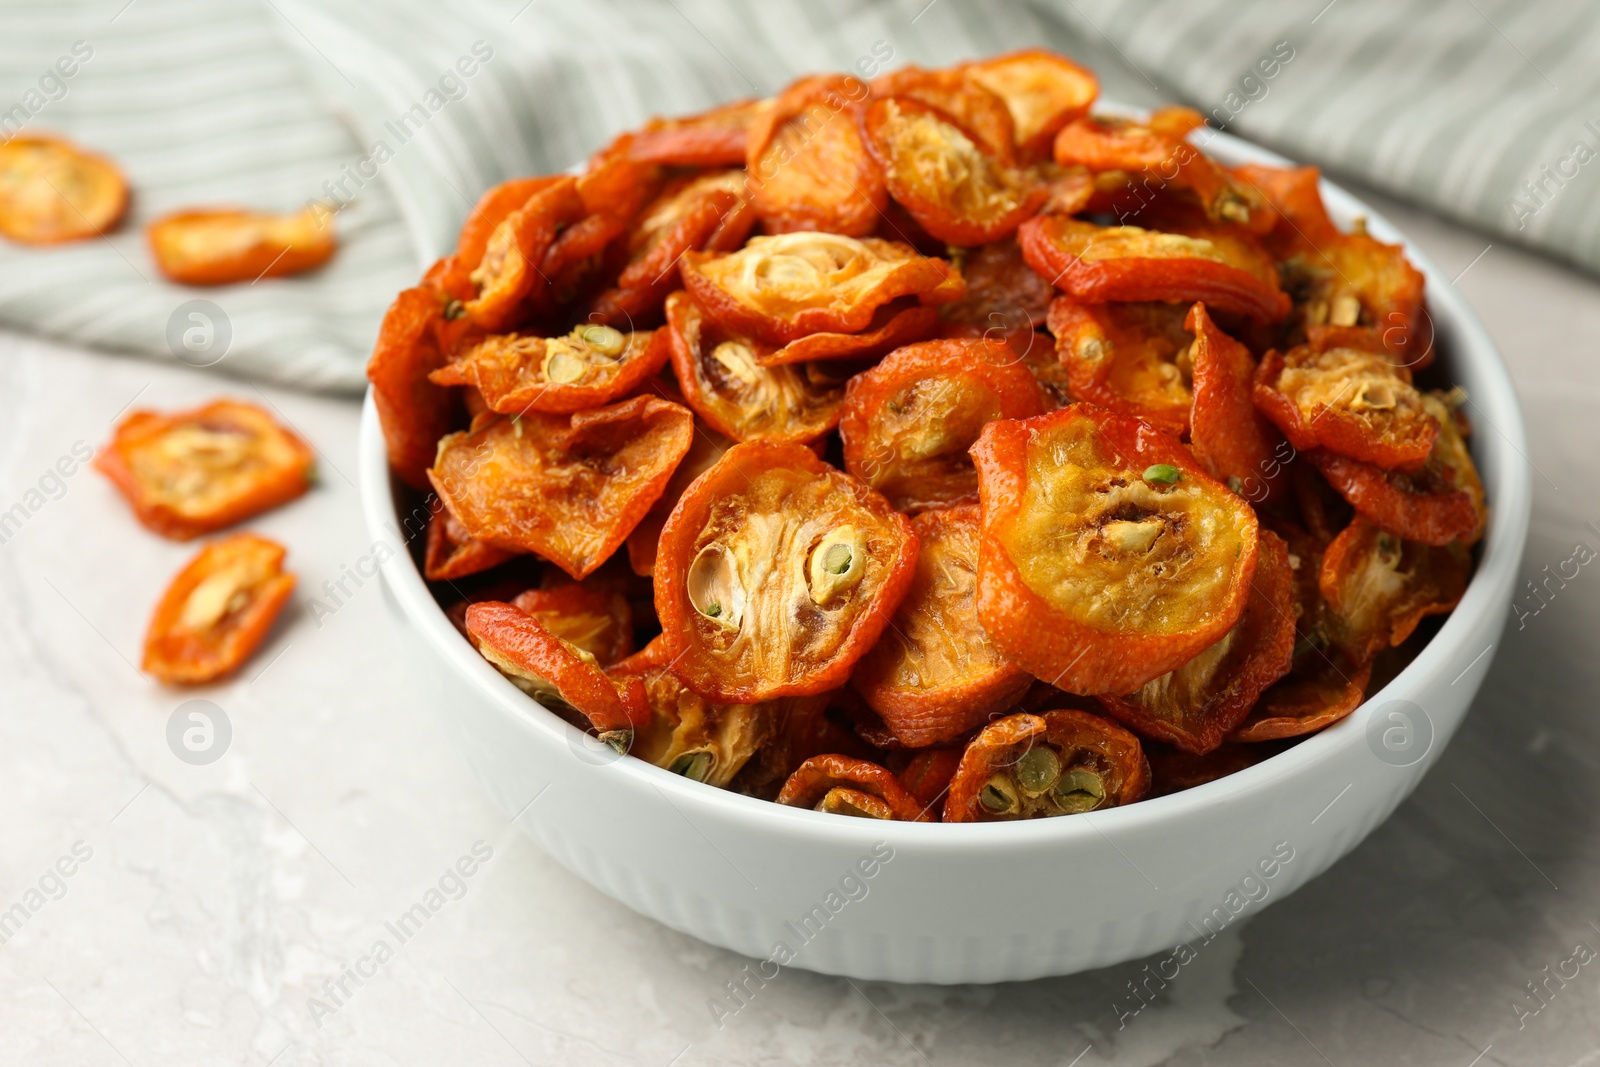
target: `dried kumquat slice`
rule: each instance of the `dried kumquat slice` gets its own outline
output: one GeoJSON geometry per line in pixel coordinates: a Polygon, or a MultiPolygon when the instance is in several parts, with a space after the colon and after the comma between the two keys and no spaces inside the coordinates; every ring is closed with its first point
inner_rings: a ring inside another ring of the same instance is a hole
{"type": "Polygon", "coordinates": [[[938,304],[961,297],[965,287],[958,272],[942,259],[922,256],[906,245],[870,237],[859,239],[834,234],[801,232],[751,238],[739,251],[720,255],[692,252],[684,254],[681,269],[686,288],[706,315],[725,328],[777,347],[818,332],[857,333],[870,326],[879,307],[911,295],[926,304],[938,304]]]}
{"type": "Polygon", "coordinates": [[[933,508],[978,501],[978,475],[967,452],[986,424],[996,419],[1024,419],[1043,412],[1038,386],[1010,346],[980,339],[949,339],[909,345],[898,349],[874,367],[849,379],[840,424],[846,470],[888,497],[897,509],[911,513],[933,508]]]}
{"type": "Polygon", "coordinates": [[[1258,367],[1252,391],[1256,407],[1274,423],[1296,449],[1306,450],[1318,447],[1389,470],[1415,472],[1425,464],[1440,430],[1440,422],[1428,411],[1405,366],[1398,365],[1370,331],[1357,328],[1314,328],[1309,342],[1286,352],[1268,351],[1258,367]]]}
{"type": "Polygon", "coordinates": [[[1012,115],[1015,144],[1023,161],[1041,160],[1049,155],[1054,138],[1062,126],[1088,112],[1098,95],[1099,85],[1094,73],[1063,57],[1042,49],[1027,49],[992,58],[962,65],[960,71],[1001,98],[1012,115]]]}
{"type": "Polygon", "coordinates": [[[1468,545],[1478,541],[1487,519],[1483,488],[1461,430],[1463,423],[1443,396],[1424,392],[1421,403],[1441,428],[1427,462],[1416,473],[1390,471],[1318,448],[1305,454],[1333,487],[1367,520],[1398,537],[1431,545],[1445,545],[1458,538],[1468,545]]]}
{"type": "Polygon", "coordinates": [[[548,277],[541,277],[539,267],[563,228],[585,217],[585,208],[574,178],[566,177],[538,187],[523,204],[496,223],[486,240],[476,266],[470,269],[469,279],[477,294],[465,302],[465,310],[475,324],[487,331],[502,331],[514,325],[525,313],[524,304],[531,296],[538,305],[537,292],[549,289],[548,277]]]}
{"type": "Polygon", "coordinates": [[[1253,398],[1253,384],[1257,363],[1246,347],[1216,326],[1204,304],[1198,302],[1188,311],[1184,326],[1195,336],[1190,352],[1193,399],[1190,420],[1190,443],[1197,458],[1215,478],[1231,486],[1253,504],[1263,504],[1275,497],[1286,458],[1284,440],[1273,425],[1256,409],[1253,398]]]}
{"type": "Polygon", "coordinates": [[[662,531],[654,575],[656,606],[678,675],[699,694],[715,701],[752,702],[824,692],[844,685],[856,661],[876,642],[913,578],[918,542],[912,524],[865,484],[825,464],[803,446],[748,441],[731,449],[682,496],[662,531]]]}
{"type": "Polygon", "coordinates": [[[147,225],[146,236],[158,268],[171,281],[191,285],[222,285],[301,273],[316,268],[331,258],[337,247],[330,209],[309,207],[295,214],[276,214],[236,209],[195,209],[167,215],[147,225]]]}
{"type": "Polygon", "coordinates": [[[1216,749],[1249,714],[1265,690],[1291,670],[1295,640],[1295,582],[1284,541],[1268,529],[1260,532],[1258,561],[1249,600],[1239,622],[1219,640],[1180,666],[1127,695],[1105,694],[1097,698],[1108,713],[1142,736],[1156,738],[1198,755],[1216,749]]]}
{"type": "Polygon", "coordinates": [[[128,197],[126,181],[113,162],[60,139],[41,136],[12,136],[0,145],[0,234],[14,241],[30,244],[50,244],[103,235],[114,228],[125,213],[128,197]]]}
{"type": "Polygon", "coordinates": [[[1262,192],[1274,205],[1281,219],[1265,240],[1275,257],[1283,262],[1295,300],[1297,322],[1302,330],[1318,325],[1367,327],[1376,330],[1386,348],[1415,370],[1430,364],[1434,355],[1434,340],[1424,307],[1425,278],[1406,257],[1401,246],[1386,244],[1364,233],[1341,233],[1327,214],[1319,192],[1319,171],[1314,167],[1284,169],[1251,164],[1234,169],[1235,176],[1262,192]]]}
{"type": "Polygon", "coordinates": [[[1142,421],[1082,403],[1034,419],[989,422],[972,451],[979,474],[983,529],[978,580],[978,611],[985,631],[1004,654],[1043,680],[1074,694],[1127,693],[1176,668],[1221,638],[1243,614],[1256,567],[1258,522],[1249,504],[1209,477],[1183,445],[1142,421]]]}
{"type": "Polygon", "coordinates": [[[623,332],[608,325],[579,325],[564,336],[549,338],[519,333],[488,335],[430,375],[430,380],[441,385],[471,385],[478,390],[489,410],[505,414],[519,414],[532,411],[569,413],[604,405],[630,392],[661,370],[669,356],[669,340],[663,331],[623,332]]]}
{"type": "Polygon", "coordinates": [[[1199,300],[1211,307],[1274,323],[1290,312],[1290,300],[1279,288],[1275,264],[1248,234],[1230,232],[1226,227],[1190,227],[1187,233],[1154,231],[1133,226],[1104,226],[1051,214],[1027,220],[1017,232],[1028,265],[1062,291],[1092,304],[1113,301],[1161,301],[1189,304],[1199,300]]]}
{"type": "Polygon", "coordinates": [[[729,252],[742,245],[756,219],[749,203],[743,170],[720,170],[684,177],[668,185],[634,223],[629,236],[628,261],[611,287],[597,297],[590,308],[589,321],[633,328],[659,320],[662,303],[680,284],[679,260],[686,251],[729,252]]]}
{"type": "Polygon", "coordinates": [[[990,642],[979,623],[976,606],[980,509],[970,505],[922,513],[912,521],[920,543],[915,576],[887,631],[858,664],[851,683],[902,744],[916,748],[954,739],[986,720],[993,712],[1008,709],[1033,683],[1032,677],[1004,657],[990,642]]]}
{"type": "Polygon", "coordinates": [[[934,820],[922,803],[912,796],[890,771],[875,762],[834,754],[813,756],[803,762],[786,781],[776,799],[778,804],[813,809],[824,813],[883,820],[928,822],[934,820]]]}
{"type": "Polygon", "coordinates": [[[131,504],[141,524],[162,535],[182,541],[226,527],[299,497],[311,484],[314,458],[311,449],[299,436],[277,424],[268,413],[256,406],[232,400],[218,400],[192,410],[166,415],[136,409],[121,420],[109,445],[95,456],[95,466],[110,479],[131,504]]]}
{"type": "Polygon", "coordinates": [[[728,331],[709,320],[687,294],[679,291],[666,301],[672,366],[687,403],[710,427],[736,441],[760,440],[809,444],[836,427],[844,396],[846,374],[831,369],[825,364],[768,366],[762,361],[772,347],[728,331]]]}
{"type": "Polygon", "coordinates": [[[429,380],[428,376],[446,361],[439,337],[447,304],[440,294],[424,286],[402,291],[386,313],[365,372],[372,385],[373,400],[385,438],[390,468],[406,483],[419,491],[427,489],[426,471],[433,461],[438,440],[452,429],[461,402],[450,390],[429,380]]]}
{"type": "Polygon", "coordinates": [[[1248,182],[1237,178],[1186,140],[1188,132],[1204,126],[1204,118],[1191,108],[1161,108],[1142,121],[1107,116],[1083,117],[1063,127],[1052,146],[1055,162],[1063,166],[1083,166],[1095,173],[1128,172],[1131,189],[1141,203],[1168,190],[1192,190],[1209,218],[1219,222],[1237,224],[1258,233],[1270,231],[1278,218],[1267,197],[1248,182]]]}
{"type": "Polygon", "coordinates": [[[629,754],[694,781],[726,789],[749,762],[774,739],[782,709],[774,704],[712,704],[688,688],[667,668],[664,657],[652,657],[614,666],[612,675],[635,675],[642,681],[651,712],[650,722],[636,731],[629,754]]]}
{"type": "Polygon", "coordinates": [[[1451,611],[1464,593],[1471,562],[1467,548],[1458,541],[1445,546],[1432,546],[1402,539],[1358,517],[1325,550],[1318,584],[1328,607],[1328,630],[1335,644],[1354,662],[1365,662],[1384,649],[1402,644],[1425,616],[1451,611]]]}
{"type": "Polygon", "coordinates": [[[859,333],[820,332],[807,335],[779,348],[763,347],[758,354],[760,365],[769,367],[826,360],[870,361],[896,349],[929,338],[938,328],[939,316],[936,308],[918,304],[908,297],[880,307],[871,322],[859,333]]]}
{"type": "Polygon", "coordinates": [[[867,147],[883,169],[888,191],[932,237],[955,245],[974,246],[1011,236],[1025,219],[1036,213],[1050,192],[1044,184],[988,154],[976,143],[976,137],[951,115],[914,97],[890,96],[873,99],[862,111],[860,122],[867,147]]]}
{"type": "Polygon", "coordinates": [[[913,66],[906,66],[873,79],[870,85],[874,98],[905,97],[929,106],[951,117],[967,136],[973,140],[985,156],[1006,166],[1014,165],[1016,152],[1014,121],[1005,101],[961,69],[929,70],[913,66]]]}
{"type": "Polygon", "coordinates": [[[634,653],[633,612],[627,597],[617,589],[590,583],[571,582],[548,587],[526,590],[511,601],[514,606],[539,620],[551,634],[589,653],[603,666],[610,667],[634,653]]]}
{"type": "Polygon", "coordinates": [[[855,120],[858,110],[869,95],[868,85],[851,75],[820,75],[800,79],[777,97],[771,108],[757,116],[749,129],[746,162],[752,203],[769,235],[809,230],[854,237],[871,234],[879,223],[887,199],[882,171],[865,146],[855,120]]]}
{"type": "Polygon", "coordinates": [[[642,396],[566,416],[535,412],[519,416],[481,415],[471,430],[442,438],[429,478],[437,492],[473,538],[510,551],[536,552],[576,579],[585,578],[609,558],[659,497],[674,468],[687,451],[693,431],[691,412],[669,401],[642,396]]]}
{"type": "Polygon", "coordinates": [[[259,647],[295,585],[295,578],[281,569],[286,549],[272,541],[251,534],[235,534],[205,546],[175,577],[157,605],[144,643],[143,669],[169,685],[193,685],[211,682],[234,671],[259,647]]]}
{"type": "Polygon", "coordinates": [[[1060,708],[1038,714],[1018,713],[987,725],[968,744],[950,786],[943,814],[944,822],[985,822],[1060,816],[1125,805],[1141,799],[1150,786],[1150,768],[1137,737],[1115,723],[1088,712],[1060,708]]]}
{"type": "Polygon", "coordinates": [[[1049,325],[1073,398],[1141,418],[1165,432],[1179,437],[1189,429],[1193,401],[1191,353],[1194,339],[1186,323],[1186,310],[1179,304],[1147,303],[1086,304],[1064,295],[1051,304],[1049,325]]]}
{"type": "Polygon", "coordinates": [[[514,557],[515,553],[491,546],[475,539],[446,507],[442,507],[428,524],[424,553],[424,575],[428,581],[454,581],[492,568],[514,557]]]}
{"type": "Polygon", "coordinates": [[[576,713],[599,733],[600,738],[625,751],[632,739],[632,731],[648,723],[650,713],[642,682],[634,677],[611,678],[600,667],[591,653],[551,633],[539,619],[506,602],[483,601],[468,606],[465,619],[468,636],[481,655],[519,688],[553,711],[576,713]]]}
{"type": "Polygon", "coordinates": [[[1348,716],[1361,704],[1372,672],[1372,662],[1352,663],[1336,650],[1325,652],[1313,650],[1296,658],[1292,671],[1264,692],[1247,718],[1230,736],[1230,741],[1255,743],[1300,736],[1317,731],[1348,716]]]}
{"type": "Polygon", "coordinates": [[[897,777],[912,796],[931,811],[942,813],[942,806],[938,802],[942,800],[958,767],[963,751],[960,747],[924,749],[911,753],[909,759],[897,772],[897,777]]]}
{"type": "Polygon", "coordinates": [[[744,165],[748,149],[750,130],[760,118],[774,107],[775,100],[767,98],[738,101],[696,115],[671,119],[653,119],[642,129],[623,136],[624,152],[632,160],[671,166],[694,167],[719,167],[744,165]]]}

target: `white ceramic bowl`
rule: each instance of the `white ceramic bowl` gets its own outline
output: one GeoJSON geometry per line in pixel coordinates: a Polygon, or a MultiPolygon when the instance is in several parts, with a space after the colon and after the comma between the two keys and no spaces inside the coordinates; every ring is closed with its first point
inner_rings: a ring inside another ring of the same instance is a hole
{"type": "MultiPolygon", "coordinates": [[[[1525,432],[1511,382],[1491,339],[1462,296],[1423,254],[1407,242],[1406,252],[1425,274],[1443,364],[1471,397],[1472,446],[1492,507],[1479,567],[1459,606],[1417,658],[1346,720],[1249,769],[1181,793],[1091,814],[1009,823],[948,825],[870,822],[784,807],[709,787],[604,748],[534,703],[479,656],[447,621],[405,550],[387,559],[382,572],[438,681],[437,701],[469,766],[500,808],[552,856],[601,891],[665,925],[763,962],[750,972],[770,979],[783,965],[864,979],[938,983],[993,982],[1071,973],[1201,943],[1239,916],[1287,895],[1352,849],[1413,789],[1458,727],[1487,669],[1508,612],[1531,511],[1525,432]]],[[[404,543],[371,396],[362,416],[359,465],[364,508],[372,535],[395,546],[404,543]]],[[[1373,235],[1393,243],[1404,237],[1352,196],[1324,182],[1327,206],[1343,227],[1364,214],[1373,235]]],[[[1287,161],[1226,135],[1217,135],[1205,150],[1228,163],[1287,161]]]]}

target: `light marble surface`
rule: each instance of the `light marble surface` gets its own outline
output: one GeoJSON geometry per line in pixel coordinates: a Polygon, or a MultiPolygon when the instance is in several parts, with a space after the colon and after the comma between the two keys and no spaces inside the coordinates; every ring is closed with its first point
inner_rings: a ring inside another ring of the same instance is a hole
{"type": "MultiPolygon", "coordinates": [[[[0,1064],[701,1064],[1354,1064],[1581,1064],[1600,1060],[1600,964],[1562,963],[1600,948],[1600,737],[1592,696],[1600,686],[1600,567],[1585,567],[1520,629],[1513,619],[1477,705],[1441,763],[1395,816],[1320,880],[1224,935],[1120,1031],[1116,1009],[1141,965],[1013,986],[944,988],[859,984],[788,970],[719,1030],[707,1005],[747,962],[660,927],[598,895],[532,847],[486,802],[452,751],[419,680],[430,665],[403,655],[399,619],[377,579],[364,582],[330,615],[311,602],[370,550],[353,485],[356,404],[255,387],[194,371],[0,335],[0,506],[40,504],[0,550],[0,909],[40,904],[0,950],[0,1064]],[[322,482],[309,496],[251,525],[287,544],[301,586],[284,622],[239,680],[190,695],[154,685],[133,669],[149,608],[192,549],[143,532],[100,476],[85,469],[26,495],[77,442],[98,446],[125,405],[184,406],[220,393],[269,401],[320,450],[322,482]],[[166,742],[168,718],[191,695],[215,701],[233,725],[229,750],[208,767],[179,761],[166,742]],[[404,945],[384,926],[426,895],[473,845],[493,854],[404,945]],[[398,949],[326,1016],[309,1004],[381,938],[398,949]],[[1542,1011],[1524,986],[1564,967],[1571,980],[1549,978],[1542,1011]]],[[[1502,246],[1480,256],[1485,239],[1396,208],[1391,215],[1454,273],[1506,353],[1530,418],[1538,500],[1524,575],[1569,558],[1580,539],[1599,551],[1600,457],[1600,285],[1502,246]]],[[[1071,908],[1071,886],[1041,887],[1071,908]]]]}

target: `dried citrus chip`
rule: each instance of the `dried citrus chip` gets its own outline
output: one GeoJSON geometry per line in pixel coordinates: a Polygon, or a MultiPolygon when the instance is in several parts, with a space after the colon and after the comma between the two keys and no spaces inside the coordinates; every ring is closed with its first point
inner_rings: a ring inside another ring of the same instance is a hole
{"type": "Polygon", "coordinates": [[[438,280],[440,288],[455,298],[466,300],[476,295],[477,287],[470,277],[479,266],[491,237],[506,219],[521,208],[536,193],[563,181],[562,175],[509,179],[484,192],[465,220],[459,233],[454,254],[445,260],[438,280]]]}
{"type": "Polygon", "coordinates": [[[845,469],[888,497],[897,509],[911,513],[932,508],[978,501],[978,475],[967,452],[986,424],[996,419],[1021,419],[1042,413],[1043,406],[1036,382],[1008,345],[977,339],[946,339],[901,347],[874,367],[849,379],[840,421],[845,469]]]}
{"type": "Polygon", "coordinates": [[[751,238],[741,250],[729,254],[685,253],[681,268],[686,288],[709,317],[727,329],[778,347],[817,332],[858,333],[870,325],[878,308],[900,298],[915,295],[922,303],[935,304],[959,298],[965,289],[959,274],[941,259],[921,256],[908,246],[875,238],[859,239],[827,233],[792,233],[751,238]]]}
{"type": "Polygon", "coordinates": [[[1007,166],[1015,162],[1014,120],[1004,100],[959,68],[940,70],[928,70],[914,66],[907,66],[874,79],[869,87],[876,98],[903,97],[918,101],[950,116],[977,145],[984,155],[1007,166]]]}
{"type": "Polygon", "coordinates": [[[753,440],[806,443],[822,437],[837,425],[844,395],[845,375],[829,371],[826,366],[794,365],[766,366],[762,359],[772,348],[713,324],[686,293],[680,292],[668,297],[667,312],[673,370],[690,407],[714,429],[736,441],[753,440]]]}
{"type": "Polygon", "coordinates": [[[402,291],[385,314],[366,373],[373,387],[373,399],[385,439],[390,466],[400,478],[415,489],[427,489],[426,470],[434,458],[437,441],[451,430],[460,403],[449,390],[430,381],[427,376],[444,362],[439,333],[446,304],[438,293],[424,286],[402,291]]]}
{"type": "Polygon", "coordinates": [[[1254,505],[1271,500],[1279,487],[1283,466],[1293,455],[1278,432],[1256,409],[1253,400],[1253,382],[1257,364],[1246,347],[1216,326],[1204,304],[1197,303],[1188,311],[1184,327],[1193,333],[1194,341],[1190,351],[1193,397],[1190,432],[1193,451],[1213,477],[1230,485],[1254,505]]]}
{"type": "Polygon", "coordinates": [[[1107,116],[1083,117],[1065,126],[1056,137],[1053,149],[1054,159],[1061,166],[1082,166],[1095,173],[1126,172],[1127,187],[1116,198],[1120,216],[1136,214],[1148,203],[1165,192],[1182,189],[1192,191],[1208,217],[1216,221],[1238,224],[1258,233],[1270,231],[1278,218],[1266,196],[1246,181],[1237,178],[1186,140],[1187,133],[1204,125],[1203,116],[1189,108],[1163,108],[1142,121],[1107,116]]]}
{"type": "Polygon", "coordinates": [[[96,456],[95,466],[109,477],[133,507],[142,525],[166,537],[184,540],[231,525],[300,496],[311,485],[313,452],[299,436],[277,424],[268,413],[251,404],[221,399],[192,410],[166,415],[136,409],[118,424],[111,443],[96,456]]]}
{"type": "MultiPolygon", "coordinates": [[[[1400,246],[1383,243],[1363,233],[1342,234],[1329,218],[1319,193],[1319,171],[1313,167],[1286,169],[1251,164],[1233,172],[1271,200],[1281,219],[1265,240],[1274,257],[1282,261],[1296,307],[1294,326],[1300,331],[1319,325],[1370,327],[1377,332],[1386,348],[1414,369],[1428,365],[1434,356],[1433,334],[1424,309],[1425,277],[1409,262],[1400,246]]],[[[1298,333],[1291,330],[1290,341],[1298,339],[1298,333]]]]}
{"type": "Polygon", "coordinates": [[[921,804],[937,813],[943,809],[939,803],[948,791],[950,781],[958,767],[963,751],[961,747],[923,749],[911,753],[903,766],[899,766],[892,752],[890,767],[897,767],[896,776],[909,793],[921,804]]]}
{"type": "Polygon", "coordinates": [[[737,166],[745,163],[751,127],[775,105],[773,99],[739,100],[696,115],[671,119],[652,119],[643,129],[623,136],[623,150],[628,158],[638,161],[674,166],[699,167],[737,166]]]}
{"type": "Polygon", "coordinates": [[[612,674],[634,674],[642,681],[651,711],[650,723],[637,730],[629,754],[690,779],[726,789],[757,753],[773,739],[781,709],[775,704],[712,704],[685,686],[666,666],[665,658],[642,654],[633,661],[613,668],[612,674]]]}
{"type": "Polygon", "coordinates": [[[1471,566],[1469,551],[1458,541],[1445,546],[1432,546],[1404,540],[1358,517],[1326,548],[1318,581],[1329,612],[1328,629],[1335,644],[1356,662],[1364,662],[1384,649],[1401,644],[1425,616],[1451,611],[1464,593],[1471,566]]]}
{"type": "Polygon", "coordinates": [[[623,325],[640,325],[659,320],[660,309],[667,295],[680,285],[679,261],[686,250],[728,252],[742,244],[755,220],[748,198],[743,170],[720,170],[684,177],[668,185],[634,223],[629,236],[628,262],[610,289],[598,296],[590,308],[589,321],[623,325]]]}
{"type": "Polygon", "coordinates": [[[632,730],[648,723],[650,714],[642,682],[633,676],[614,679],[601,670],[592,654],[551,633],[542,622],[509,603],[489,601],[469,605],[465,616],[468,636],[481,655],[515,685],[557,714],[573,713],[624,750],[631,741],[632,730]]]}
{"type": "Polygon", "coordinates": [[[926,339],[938,329],[938,309],[916,303],[910,298],[903,298],[879,308],[872,321],[859,333],[815,332],[778,348],[763,347],[757,356],[761,365],[770,367],[796,363],[809,363],[821,360],[850,360],[861,361],[874,359],[902,346],[926,339]]]}
{"type": "Polygon", "coordinates": [[[294,587],[295,577],[282,571],[285,548],[269,540],[249,534],[236,534],[205,546],[175,577],[157,605],[144,643],[143,669],[168,684],[188,685],[208,683],[236,670],[261,643],[294,587]]]}
{"type": "Polygon", "coordinates": [[[1268,351],[1258,367],[1253,389],[1254,402],[1298,450],[1322,448],[1390,470],[1417,471],[1428,459],[1441,425],[1427,410],[1407,368],[1397,364],[1371,331],[1354,328],[1314,328],[1309,342],[1285,352],[1268,351]]]}
{"type": "Polygon", "coordinates": [[[1049,323],[1073,398],[1139,417],[1175,437],[1188,431],[1193,400],[1191,347],[1194,339],[1186,324],[1186,308],[1176,304],[1154,303],[1086,304],[1064,295],[1051,303],[1049,323]]]}
{"type": "Polygon", "coordinates": [[[811,809],[831,814],[887,820],[928,822],[934,820],[922,803],[912,796],[889,770],[874,762],[835,754],[813,756],[800,765],[785,783],[775,801],[780,804],[811,809]]]}
{"type": "Polygon", "coordinates": [[[296,274],[316,268],[333,256],[336,246],[330,210],[308,207],[297,214],[284,215],[233,209],[186,210],[160,218],[147,226],[146,235],[157,266],[169,280],[188,285],[220,285],[296,274]]]}
{"type": "Polygon", "coordinates": [[[514,606],[537,619],[551,634],[588,653],[602,666],[612,666],[634,652],[633,612],[627,597],[615,587],[604,586],[592,581],[565,583],[549,587],[526,590],[511,601],[514,606]]]}
{"type": "Polygon", "coordinates": [[[564,336],[548,338],[518,333],[488,335],[429,376],[431,381],[445,385],[474,385],[490,410],[511,415],[534,411],[568,413],[602,405],[630,392],[666,365],[670,346],[663,330],[626,333],[604,324],[580,325],[564,336]]]}
{"type": "Polygon", "coordinates": [[[1371,661],[1353,665],[1338,651],[1312,650],[1297,657],[1292,671],[1264,692],[1249,716],[1229,737],[1234,742],[1262,742],[1312,733],[1346,717],[1361,704],[1372,670],[1371,661]]]}
{"type": "Polygon", "coordinates": [[[933,238],[957,245],[974,246],[1010,236],[1024,220],[1037,211],[1049,193],[1044,184],[985,152],[952,115],[912,97],[890,96],[874,99],[865,107],[860,120],[867,147],[882,167],[889,192],[933,238]]]}
{"type": "Polygon", "coordinates": [[[865,83],[851,76],[826,75],[802,78],[779,95],[771,108],[758,116],[750,127],[746,160],[752,202],[768,234],[808,230],[850,236],[871,234],[879,223],[886,196],[882,172],[864,145],[855,120],[860,106],[870,93],[865,83]]]}
{"type": "Polygon", "coordinates": [[[1040,49],[1028,49],[961,66],[962,73],[992,91],[1005,102],[1012,116],[1015,142],[1023,160],[1037,160],[1049,155],[1052,142],[1058,130],[1067,123],[1086,113],[1098,95],[1098,82],[1092,72],[1056,54],[1040,49]]]}
{"type": "Polygon", "coordinates": [[[1127,693],[1179,666],[1222,637],[1244,611],[1256,565],[1258,523],[1245,501],[1209,477],[1181,444],[1137,419],[1082,403],[1028,420],[990,422],[972,450],[979,474],[983,521],[978,600],[982,626],[1003,653],[1043,680],[1074,694],[1127,693]]]}
{"type": "Polygon", "coordinates": [[[1038,714],[1018,713],[985,726],[968,744],[950,786],[943,814],[944,822],[985,822],[1060,816],[1124,805],[1141,799],[1150,786],[1150,769],[1138,739],[1117,724],[1093,714],[1073,709],[1057,709],[1038,714]]]}
{"type": "Polygon", "coordinates": [[[1285,542],[1267,529],[1260,532],[1258,561],[1248,603],[1240,620],[1219,640],[1180,666],[1127,695],[1107,694],[1098,697],[1108,713],[1141,735],[1165,741],[1191,753],[1202,754],[1218,747],[1250,712],[1263,692],[1290,671],[1295,643],[1295,603],[1294,576],[1285,542]]]}
{"type": "Polygon", "coordinates": [[[36,136],[13,136],[0,145],[0,233],[13,240],[31,244],[48,244],[104,235],[119,223],[127,206],[127,185],[119,170],[108,160],[59,139],[36,136]]]}
{"type": "Polygon", "coordinates": [[[563,228],[584,217],[585,208],[574,178],[566,177],[537,188],[520,207],[510,212],[495,225],[487,238],[477,265],[470,269],[469,278],[477,294],[465,302],[466,312],[478,326],[487,331],[503,331],[525,314],[523,304],[540,289],[548,290],[549,278],[540,276],[540,264],[563,228]]]}
{"type": "Polygon", "coordinates": [[[912,522],[921,544],[914,579],[887,632],[857,666],[851,682],[901,743],[915,748],[956,738],[984,721],[991,713],[1009,708],[1033,682],[1031,676],[1001,655],[980,627],[976,608],[979,526],[977,505],[926,512],[912,522]]]}
{"type": "Polygon", "coordinates": [[[751,442],[737,445],[693,484],[674,509],[662,533],[654,575],[656,604],[678,675],[701,696],[720,701],[749,702],[823,692],[844,685],[854,664],[877,640],[912,580],[918,541],[909,521],[866,485],[822,462],[804,446],[751,442]]]}
{"type": "Polygon", "coordinates": [[[424,557],[424,575],[430,581],[452,581],[490,569],[512,558],[516,554],[493,547],[475,539],[445,506],[434,516],[427,527],[424,557]]]}
{"type": "Polygon", "coordinates": [[[1055,215],[1031,218],[1019,229],[1019,243],[1030,266],[1059,289],[1086,302],[1129,301],[1204,302],[1211,308],[1235,312],[1269,322],[1284,318],[1291,302],[1278,287],[1275,264],[1249,235],[1222,227],[1186,226],[1187,232],[1163,232],[1131,226],[1104,226],[1055,215]]]}
{"type": "Polygon", "coordinates": [[[675,466],[689,449],[693,416],[679,404],[642,395],[605,407],[565,416],[534,412],[519,416],[481,415],[470,432],[450,434],[440,441],[436,461],[428,473],[431,483],[472,537],[505,550],[537,553],[580,580],[607,560],[660,495],[675,466]]]}

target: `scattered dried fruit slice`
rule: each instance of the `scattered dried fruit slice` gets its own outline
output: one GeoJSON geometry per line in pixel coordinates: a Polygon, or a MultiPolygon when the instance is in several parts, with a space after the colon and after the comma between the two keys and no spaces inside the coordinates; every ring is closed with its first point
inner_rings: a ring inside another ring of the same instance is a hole
{"type": "Polygon", "coordinates": [[[337,247],[330,209],[309,207],[295,214],[276,214],[238,209],[190,209],[165,216],[147,225],[146,234],[156,265],[169,280],[187,285],[222,285],[297,274],[313,269],[330,260],[337,247]]]}
{"type": "Polygon", "coordinates": [[[205,546],[175,577],[158,604],[145,639],[143,669],[169,685],[196,685],[213,681],[236,670],[262,642],[295,585],[295,577],[282,571],[285,549],[274,541],[248,534],[235,534],[205,546]]]}
{"type": "Polygon", "coordinates": [[[111,161],[58,138],[35,136],[12,136],[0,145],[0,234],[26,244],[50,244],[103,235],[113,229],[124,215],[128,198],[127,185],[121,173],[111,161]]]}
{"type": "Polygon", "coordinates": [[[161,535],[182,541],[226,527],[299,497],[310,486],[314,456],[302,438],[281,426],[260,407],[232,400],[217,400],[196,409],[165,415],[137,409],[119,422],[110,444],[96,455],[95,466],[111,480],[128,500],[142,524],[161,535]]]}

